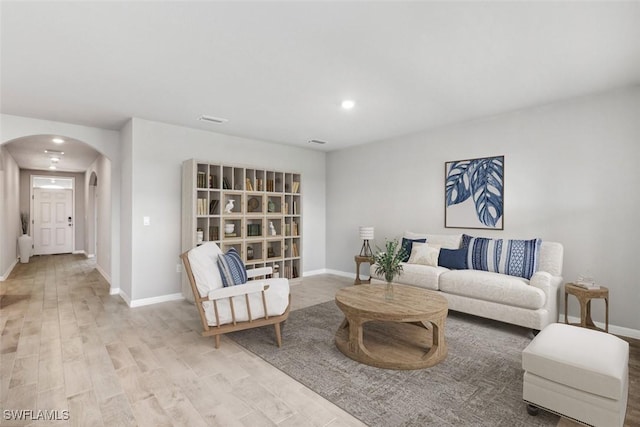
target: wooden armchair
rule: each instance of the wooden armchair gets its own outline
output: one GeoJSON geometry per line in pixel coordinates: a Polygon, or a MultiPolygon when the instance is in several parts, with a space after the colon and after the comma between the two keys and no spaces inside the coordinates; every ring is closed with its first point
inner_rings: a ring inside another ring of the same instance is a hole
{"type": "Polygon", "coordinates": [[[207,242],[181,255],[203,326],[202,336],[214,336],[216,349],[220,344],[220,336],[226,333],[274,324],[277,346],[281,347],[281,324],[288,318],[290,306],[289,284],[287,278],[258,278],[271,274],[271,267],[266,267],[247,270],[247,277],[255,279],[241,285],[224,287],[217,266],[217,258],[222,252],[214,242],[207,242]]]}

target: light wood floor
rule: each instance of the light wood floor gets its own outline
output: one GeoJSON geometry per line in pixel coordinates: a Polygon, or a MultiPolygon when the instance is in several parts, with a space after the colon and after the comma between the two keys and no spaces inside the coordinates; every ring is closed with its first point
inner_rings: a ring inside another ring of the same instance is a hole
{"type": "MultiPolygon", "coordinates": [[[[361,422],[230,340],[223,337],[220,349],[215,350],[212,339],[199,336],[200,325],[195,308],[182,300],[131,309],[118,296],[109,296],[108,285],[96,270],[93,261],[78,255],[32,257],[30,263],[17,265],[8,280],[0,283],[0,397],[0,425],[115,426],[363,426],[361,422]],[[49,423],[45,421],[17,422],[4,420],[4,410],[30,410],[69,411],[69,420],[49,423]]],[[[304,283],[292,286],[292,310],[334,299],[336,289],[351,285],[350,279],[324,275],[304,279],[304,283]]],[[[639,425],[640,347],[636,342],[632,348],[630,406],[627,417],[628,426],[639,425]]],[[[562,421],[559,425],[568,426],[573,423],[562,421]]]]}

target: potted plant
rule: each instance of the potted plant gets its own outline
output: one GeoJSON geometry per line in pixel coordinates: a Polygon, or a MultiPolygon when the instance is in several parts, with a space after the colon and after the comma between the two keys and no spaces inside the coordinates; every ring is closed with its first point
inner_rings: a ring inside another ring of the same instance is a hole
{"type": "Polygon", "coordinates": [[[401,263],[406,256],[405,248],[401,247],[397,239],[385,240],[385,247],[384,251],[377,248],[378,252],[374,255],[375,269],[375,273],[378,275],[383,276],[386,282],[386,299],[391,299],[393,292],[392,283],[395,277],[401,274],[403,270],[401,263]]]}
{"type": "Polygon", "coordinates": [[[31,254],[32,246],[32,238],[28,235],[29,227],[29,214],[23,211],[20,215],[21,223],[21,229],[23,234],[18,238],[18,243],[21,263],[28,263],[31,254]]]}

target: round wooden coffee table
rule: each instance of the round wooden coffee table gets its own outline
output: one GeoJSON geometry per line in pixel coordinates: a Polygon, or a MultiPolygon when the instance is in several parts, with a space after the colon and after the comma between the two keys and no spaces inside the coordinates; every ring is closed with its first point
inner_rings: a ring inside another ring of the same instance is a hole
{"type": "Polygon", "coordinates": [[[389,299],[385,298],[385,284],[351,286],[336,292],[335,302],[345,315],[345,319],[336,333],[335,342],[341,352],[352,359],[365,364],[382,368],[395,369],[419,369],[433,366],[446,358],[447,350],[444,331],[448,308],[447,300],[437,292],[399,284],[393,284],[393,297],[389,299]]]}

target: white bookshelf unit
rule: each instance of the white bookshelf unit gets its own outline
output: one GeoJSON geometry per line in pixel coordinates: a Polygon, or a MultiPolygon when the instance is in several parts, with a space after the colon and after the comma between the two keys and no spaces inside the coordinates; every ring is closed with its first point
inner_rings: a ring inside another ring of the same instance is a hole
{"type": "MultiPolygon", "coordinates": [[[[294,282],[302,279],[302,228],[301,173],[277,171],[262,168],[196,161],[191,159],[183,162],[182,193],[182,251],[186,251],[204,242],[213,241],[225,252],[233,246],[239,252],[248,269],[271,266],[280,277],[285,277],[294,282]],[[233,200],[233,206],[230,212],[225,212],[225,208],[233,200]],[[233,232],[224,232],[232,224],[233,232]]],[[[192,292],[185,274],[182,276],[182,293],[189,301],[193,300],[192,292]]]]}

